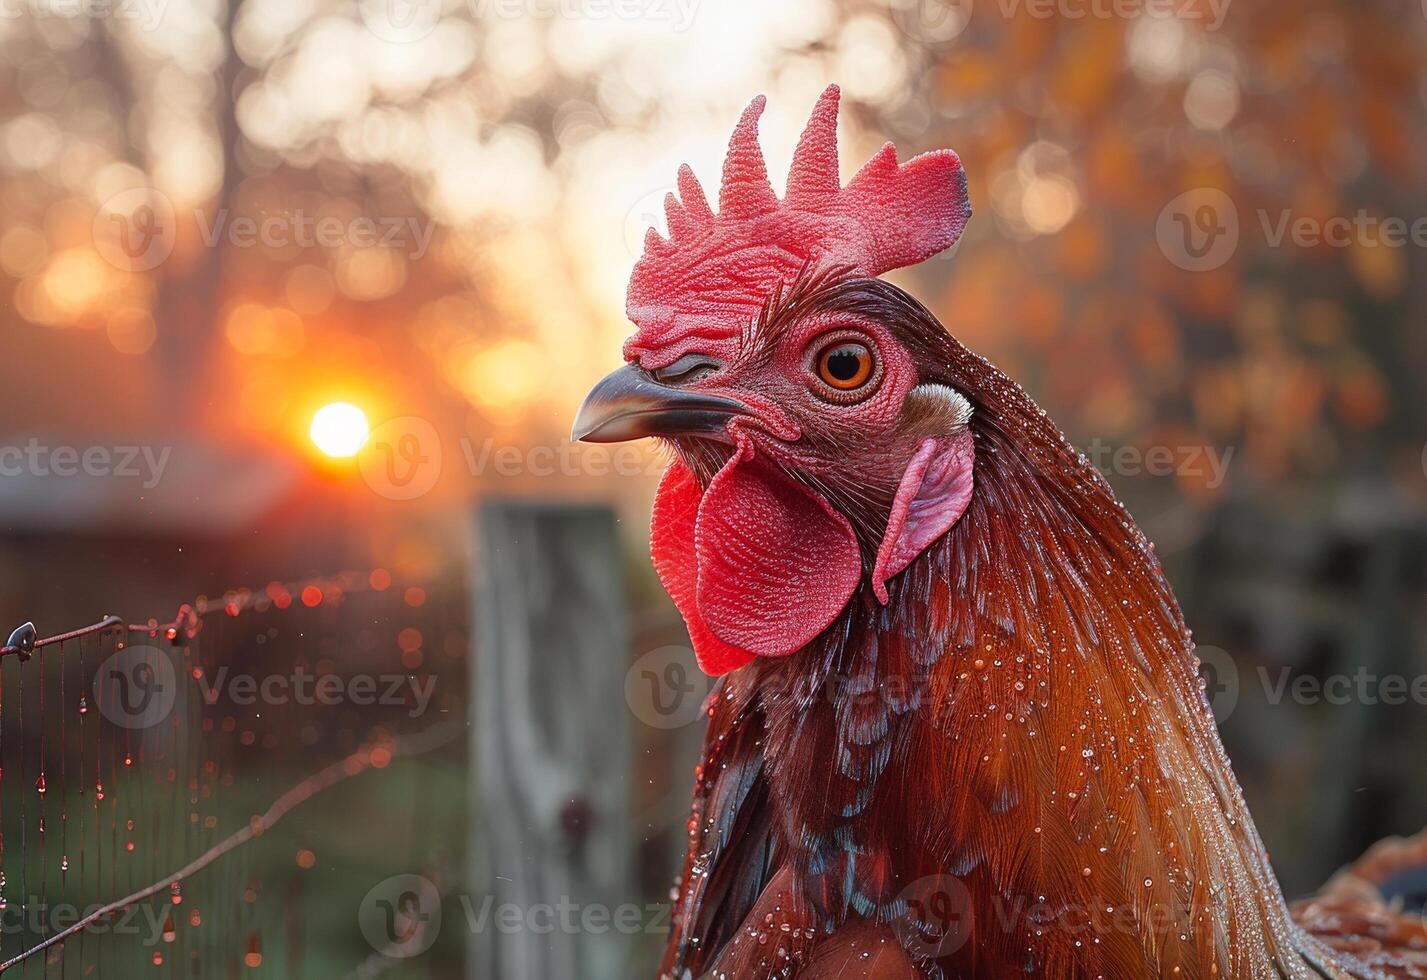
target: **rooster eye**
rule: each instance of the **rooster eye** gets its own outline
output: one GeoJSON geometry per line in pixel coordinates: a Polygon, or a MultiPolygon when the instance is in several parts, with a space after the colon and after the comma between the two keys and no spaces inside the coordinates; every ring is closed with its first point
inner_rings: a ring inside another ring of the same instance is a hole
{"type": "Polygon", "coordinates": [[[825,347],[816,359],[815,368],[819,380],[839,392],[853,392],[865,386],[873,377],[876,366],[876,360],[866,345],[853,341],[841,341],[825,347]]]}

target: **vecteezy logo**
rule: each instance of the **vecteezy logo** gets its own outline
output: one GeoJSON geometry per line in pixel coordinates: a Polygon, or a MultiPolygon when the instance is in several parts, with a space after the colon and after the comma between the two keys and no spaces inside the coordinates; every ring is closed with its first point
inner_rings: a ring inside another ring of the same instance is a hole
{"type": "Polygon", "coordinates": [[[408,958],[422,954],[433,945],[441,928],[441,896],[434,884],[422,876],[408,874],[391,877],[379,883],[368,892],[361,903],[358,914],[359,925],[364,937],[374,950],[390,958],[408,958]]]}
{"type": "Polygon", "coordinates": [[[964,945],[970,936],[974,921],[969,890],[957,877],[943,874],[925,877],[913,882],[899,894],[898,900],[904,905],[905,911],[894,923],[894,929],[904,948],[918,955],[933,959],[953,953],[964,945]]]}
{"type": "Polygon", "coordinates": [[[394,43],[410,43],[426,37],[434,31],[443,14],[444,0],[360,0],[359,7],[362,19],[370,31],[383,40],[394,43]]]}
{"type": "Polygon", "coordinates": [[[177,677],[169,654],[156,646],[126,646],[102,662],[93,680],[93,691],[100,713],[112,723],[128,729],[147,729],[168,719],[176,701],[178,685],[177,677]]]}
{"type": "Polygon", "coordinates": [[[940,44],[952,41],[962,33],[969,23],[973,7],[973,0],[891,0],[890,11],[892,21],[905,34],[913,40],[925,44],[940,44]]]}
{"type": "Polygon", "coordinates": [[[1240,678],[1237,664],[1229,653],[1221,648],[1212,646],[1196,646],[1195,654],[1199,661],[1199,670],[1203,692],[1217,723],[1221,724],[1231,715],[1238,703],[1240,692],[1240,678]]]}
{"type": "Polygon", "coordinates": [[[665,646],[648,652],[636,660],[627,673],[625,685],[626,701],[635,716],[650,727],[661,729],[677,729],[688,725],[701,718],[703,703],[709,691],[709,679],[699,668],[693,651],[688,646],[665,646]]]}
{"type": "Polygon", "coordinates": [[[358,457],[358,465],[364,480],[373,491],[391,500],[412,500],[425,495],[436,485],[442,470],[442,447],[439,435],[432,423],[419,417],[409,416],[390,420],[376,427],[358,457]]]}
{"type": "Polygon", "coordinates": [[[666,215],[664,203],[667,195],[674,192],[674,188],[666,187],[648,193],[638,199],[626,214],[623,226],[625,244],[632,258],[639,259],[643,254],[647,232],[651,229],[658,230],[659,225],[665,221],[666,215]]]}
{"type": "Polygon", "coordinates": [[[133,188],[114,195],[104,202],[95,216],[92,227],[93,240],[100,255],[117,268],[130,272],[149,271],[161,265],[172,253],[176,241],[177,221],[174,206],[167,196],[153,188],[133,188]]]}
{"type": "Polygon", "coordinates": [[[1161,251],[1173,264],[1186,271],[1197,272],[1209,271],[1223,266],[1233,255],[1238,245],[1240,230],[1237,208],[1227,194],[1215,188],[1199,188],[1182,194],[1170,201],[1160,213],[1156,225],[1156,237],[1161,251]]]}

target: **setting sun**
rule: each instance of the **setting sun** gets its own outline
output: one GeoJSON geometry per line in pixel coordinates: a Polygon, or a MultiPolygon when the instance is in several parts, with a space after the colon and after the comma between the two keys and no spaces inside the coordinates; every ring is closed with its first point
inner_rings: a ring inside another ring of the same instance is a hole
{"type": "Polygon", "coordinates": [[[327,455],[336,458],[346,458],[356,455],[366,443],[369,435],[368,421],[362,410],[356,406],[344,401],[325,405],[315,413],[309,431],[310,438],[317,448],[327,455]]]}

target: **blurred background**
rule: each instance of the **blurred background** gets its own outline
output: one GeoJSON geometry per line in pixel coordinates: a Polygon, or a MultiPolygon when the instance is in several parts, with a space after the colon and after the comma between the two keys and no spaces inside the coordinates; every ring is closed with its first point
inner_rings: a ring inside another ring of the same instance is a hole
{"type": "MultiPolygon", "coordinates": [[[[164,624],[181,602],[351,569],[444,597],[435,624],[415,624],[412,602],[269,625],[286,637],[369,625],[372,662],[443,672],[440,703],[475,734],[431,758],[406,760],[290,817],[296,837],[248,844],[281,924],[283,894],[328,916],[305,940],[275,924],[263,941],[286,952],[251,962],[251,922],[209,921],[216,953],[191,975],[232,975],[218,961],[273,975],[523,976],[496,930],[466,921],[521,863],[581,866],[605,905],[637,904],[639,927],[517,938],[517,945],[598,944],[578,976],[648,976],[662,939],[657,912],[679,863],[702,690],[680,624],[646,566],[648,505],[663,462],[652,447],[570,447],[568,425],[587,387],[619,361],[626,278],[682,162],[714,186],[732,123],[754,93],[769,95],[762,140],[778,187],[814,98],[831,80],[842,84],[844,178],[890,138],[904,155],[950,145],[963,156],[976,215],[955,252],[898,275],[960,339],[1018,379],[1105,472],[1160,549],[1205,655],[1225,741],[1290,897],[1309,891],[1378,836],[1427,826],[1427,704],[1284,696],[1283,678],[1427,675],[1427,328],[1427,7],[1415,0],[1313,0],[1291,5],[1219,0],[122,0],[0,0],[0,615],[52,635],[114,613],[164,624]],[[376,959],[356,909],[366,889],[405,873],[440,882],[447,925],[421,957],[376,959]],[[591,750],[578,725],[537,746],[498,736],[525,723],[538,735],[568,719],[601,718],[599,787],[553,763],[591,750]],[[540,618],[567,591],[589,616],[616,602],[590,638],[540,618]],[[522,828],[546,843],[522,851],[522,828]]],[[[245,763],[253,792],[213,793],[218,829],[236,827],[324,757],[296,714],[272,725],[272,759],[245,763]]],[[[0,765],[33,765],[10,699],[0,710],[0,765]]],[[[335,751],[379,720],[327,719],[335,751]]],[[[235,627],[219,654],[245,656],[256,636],[235,627]]],[[[44,932],[5,928],[6,956],[44,932]]],[[[193,858],[172,841],[155,871],[193,858]]],[[[559,899],[537,884],[518,903],[559,899]]],[[[5,698],[20,671],[5,661],[5,698]]]]}

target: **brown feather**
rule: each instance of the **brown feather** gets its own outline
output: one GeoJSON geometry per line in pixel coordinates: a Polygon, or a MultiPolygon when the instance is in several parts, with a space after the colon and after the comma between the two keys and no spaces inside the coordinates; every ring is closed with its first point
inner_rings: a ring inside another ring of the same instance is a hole
{"type": "MultiPolygon", "coordinates": [[[[1014,382],[951,338],[932,315],[899,289],[874,279],[822,284],[797,300],[802,308],[854,312],[892,325],[918,365],[922,383],[948,385],[970,400],[976,449],[975,495],[962,521],[891,584],[891,603],[882,608],[865,582],[835,625],[793,657],[759,660],[723,679],[715,693],[676,930],[663,966],[666,977],[823,976],[847,949],[867,954],[868,976],[1235,977],[1374,976],[1375,966],[1353,960],[1320,914],[1308,934],[1294,925],[1228,762],[1200,686],[1191,638],[1153,549],[1103,480],[1014,382]],[[907,914],[906,889],[936,875],[955,875],[969,895],[969,940],[932,957],[890,951],[887,939],[907,914]],[[731,796],[724,781],[743,778],[756,752],[760,791],[739,795],[740,805],[768,808],[768,820],[717,817],[708,809],[731,796]],[[772,914],[778,929],[817,930],[818,944],[792,943],[786,959],[749,954],[772,914]],[[765,883],[756,902],[735,888],[709,889],[722,873],[765,883]],[[772,862],[767,868],[722,870],[752,854],[772,862]],[[738,826],[774,840],[720,840],[738,826]]],[[[865,538],[886,525],[876,499],[820,483],[865,538]]],[[[1383,948],[1416,934],[1407,929],[1375,937],[1383,948]]]]}

